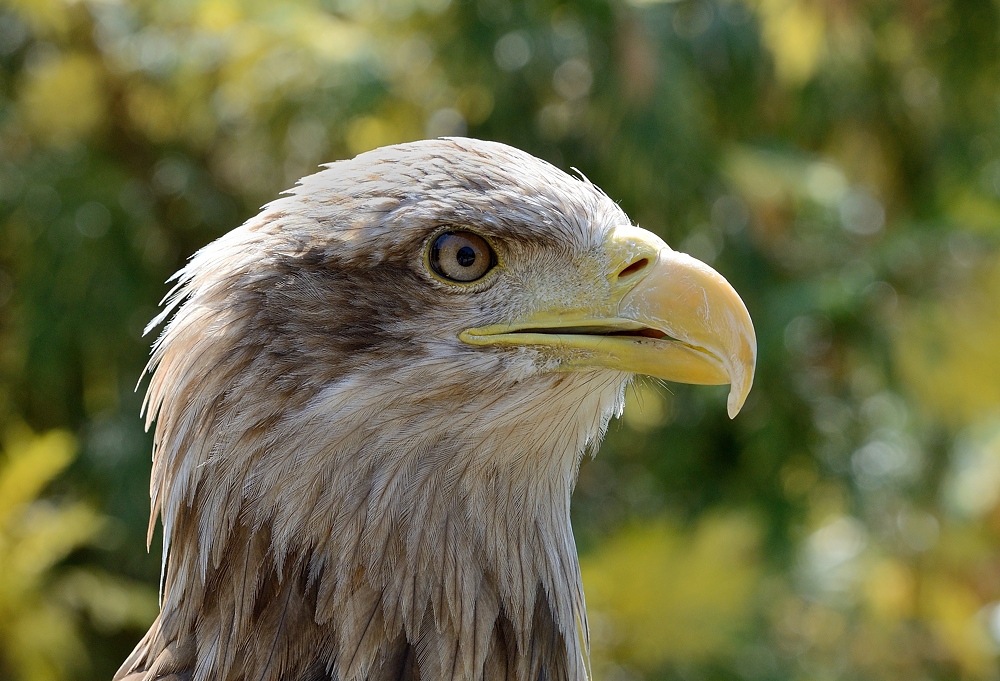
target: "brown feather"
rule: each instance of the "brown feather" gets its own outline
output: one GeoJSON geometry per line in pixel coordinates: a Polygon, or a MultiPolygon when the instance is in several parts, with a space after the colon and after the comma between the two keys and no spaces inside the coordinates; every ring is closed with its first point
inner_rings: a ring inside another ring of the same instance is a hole
{"type": "Polygon", "coordinates": [[[567,286],[594,287],[580,272],[597,257],[604,233],[627,218],[601,191],[519,151],[496,144],[454,138],[390,147],[335,164],[308,179],[249,222],[206,247],[178,274],[176,286],[156,323],[170,320],[154,347],[145,410],[155,424],[151,530],[158,516],[165,526],[162,613],[114,678],[119,681],[276,679],[519,679],[586,679],[586,619],[568,505],[582,452],[596,443],[621,405],[627,374],[611,371],[553,373],[542,350],[502,353],[461,345],[456,334],[468,326],[499,322],[567,286]],[[428,238],[449,224],[475,229],[501,243],[508,276],[503,286],[460,292],[427,276],[422,255],[428,238]]]}

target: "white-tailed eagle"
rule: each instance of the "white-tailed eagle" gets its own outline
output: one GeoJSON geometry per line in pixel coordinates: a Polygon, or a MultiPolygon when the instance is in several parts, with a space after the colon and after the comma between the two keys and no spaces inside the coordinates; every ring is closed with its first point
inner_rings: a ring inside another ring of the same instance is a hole
{"type": "Polygon", "coordinates": [[[169,320],[153,349],[146,405],[147,426],[155,420],[151,528],[159,517],[165,530],[161,613],[115,678],[124,681],[572,680],[588,679],[588,629],[569,508],[582,454],[596,447],[611,418],[622,411],[624,388],[635,374],[698,384],[731,384],[728,412],[735,416],[751,387],[757,347],[750,318],[738,295],[719,273],[631,224],[621,209],[594,185],[503,144],[454,138],[387,147],[331,164],[264,208],[258,216],[205,247],[176,276],[177,284],[156,324],[169,320]]]}

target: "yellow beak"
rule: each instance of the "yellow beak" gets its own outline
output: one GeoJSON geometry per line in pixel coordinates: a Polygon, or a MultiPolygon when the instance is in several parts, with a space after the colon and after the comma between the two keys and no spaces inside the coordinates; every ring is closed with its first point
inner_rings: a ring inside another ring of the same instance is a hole
{"type": "Polygon", "coordinates": [[[604,243],[605,277],[573,304],[562,303],[556,308],[541,310],[515,323],[468,329],[460,335],[461,340],[472,345],[543,346],[563,370],[606,368],[647,375],[670,381],[706,385],[731,384],[727,410],[731,418],[739,412],[752,386],[756,357],[756,342],[752,322],[745,305],[730,284],[711,267],[685,254],[671,250],[656,234],[631,226],[614,228],[604,243]]]}

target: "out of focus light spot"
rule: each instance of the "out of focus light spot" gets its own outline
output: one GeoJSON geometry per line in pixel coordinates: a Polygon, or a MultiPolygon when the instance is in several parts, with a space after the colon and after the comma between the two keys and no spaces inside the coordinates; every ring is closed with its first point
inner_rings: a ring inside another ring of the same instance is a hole
{"type": "Polygon", "coordinates": [[[721,250],[722,243],[717,243],[707,234],[703,231],[696,231],[687,237],[680,245],[679,250],[707,264],[713,264],[718,255],[721,250]]]}
{"type": "Polygon", "coordinates": [[[426,122],[425,133],[427,137],[432,138],[447,136],[462,136],[466,134],[467,130],[466,120],[458,110],[453,108],[442,108],[432,113],[426,122]]]}
{"type": "Polygon", "coordinates": [[[794,85],[804,83],[813,75],[825,50],[826,21],[822,4],[811,3],[804,0],[760,0],[758,12],[762,20],[764,38],[774,57],[777,78],[789,84],[794,85]]]}
{"type": "Polygon", "coordinates": [[[875,281],[866,286],[862,293],[871,303],[887,324],[891,322],[892,316],[897,310],[899,302],[899,297],[894,287],[886,281],[875,281]]]}
{"type": "Polygon", "coordinates": [[[530,62],[532,54],[531,46],[526,33],[522,31],[513,31],[501,37],[497,42],[494,49],[494,58],[498,66],[505,71],[515,71],[524,67],[530,62]]]}
{"type": "Polygon", "coordinates": [[[672,22],[673,29],[679,37],[690,40],[704,33],[711,25],[714,13],[712,5],[704,0],[695,0],[691,2],[679,3],[673,15],[672,22]]]}
{"type": "Polygon", "coordinates": [[[326,128],[318,118],[306,117],[298,119],[289,125],[286,142],[291,153],[301,158],[319,158],[325,154],[328,144],[328,138],[326,128]]]}
{"type": "Polygon", "coordinates": [[[846,592],[856,579],[858,568],[854,561],[861,553],[867,544],[867,534],[863,524],[856,519],[846,516],[841,516],[814,532],[805,542],[802,566],[803,575],[812,586],[822,592],[846,592]]]}
{"type": "Polygon", "coordinates": [[[901,561],[890,559],[883,559],[874,564],[869,570],[864,584],[866,600],[876,616],[884,620],[898,621],[910,616],[913,612],[916,589],[916,581],[912,570],[901,561]]]}
{"type": "Polygon", "coordinates": [[[11,2],[4,3],[8,8],[36,34],[43,36],[60,35],[66,33],[70,25],[70,11],[73,3],[62,0],[27,0],[29,1],[11,2]]]}
{"type": "Polygon", "coordinates": [[[233,83],[224,83],[213,92],[211,101],[213,112],[219,121],[225,123],[234,123],[249,114],[253,103],[252,94],[246,89],[240,87],[233,83]]]}
{"type": "Polygon", "coordinates": [[[379,118],[372,116],[364,116],[352,120],[347,127],[346,143],[349,151],[353,155],[393,142],[397,133],[393,126],[379,118]]]}
{"type": "Polygon", "coordinates": [[[537,116],[537,124],[539,132],[543,137],[555,141],[563,138],[568,131],[570,123],[571,112],[568,106],[564,103],[548,104],[540,110],[537,116]]]}
{"type": "Polygon", "coordinates": [[[28,126],[43,141],[56,146],[66,146],[78,141],[90,134],[102,123],[105,113],[105,106],[100,81],[100,69],[90,56],[79,54],[71,54],[64,56],[55,54],[47,56],[29,71],[28,78],[22,90],[19,103],[28,126]]]}
{"type": "Polygon", "coordinates": [[[824,285],[821,289],[821,307],[825,309],[843,309],[849,306],[853,306],[862,296],[862,291],[875,279],[875,272],[869,257],[865,256],[851,258],[843,263],[836,275],[826,280],[824,285]]]}
{"type": "Polygon", "coordinates": [[[885,375],[883,371],[871,363],[859,363],[850,373],[849,382],[853,396],[857,400],[866,399],[885,389],[885,375]]]}
{"type": "Polygon", "coordinates": [[[458,108],[469,124],[474,125],[481,123],[487,119],[493,111],[494,99],[491,91],[480,85],[472,85],[461,90],[456,103],[458,108]]]}
{"type": "Polygon", "coordinates": [[[921,459],[913,443],[900,434],[890,431],[882,431],[882,437],[870,441],[856,450],[851,457],[851,466],[857,483],[862,487],[873,489],[886,485],[914,479],[921,471],[921,459]]]}
{"type": "Polygon", "coordinates": [[[909,419],[909,410],[904,401],[896,394],[886,391],[882,391],[868,397],[862,402],[860,410],[861,415],[871,427],[875,428],[879,427],[902,431],[909,419]]]}
{"type": "Polygon", "coordinates": [[[877,48],[884,57],[889,61],[897,63],[902,63],[911,58],[914,50],[914,43],[912,31],[903,21],[895,20],[886,22],[880,33],[877,48]]]}
{"type": "Polygon", "coordinates": [[[832,397],[827,396],[813,400],[813,422],[817,429],[826,435],[832,435],[844,432],[853,421],[852,411],[845,401],[832,397]]]}
{"type": "MultiPolygon", "coordinates": [[[[255,99],[262,102],[289,88],[294,88],[296,83],[311,79],[315,76],[307,71],[307,65],[301,60],[296,58],[295,51],[289,46],[282,45],[273,48],[265,53],[257,60],[252,69],[247,75],[258,89],[255,99]]],[[[245,81],[242,86],[246,87],[251,84],[245,81]]]]}
{"type": "Polygon", "coordinates": [[[133,45],[136,50],[135,56],[138,67],[152,74],[163,74],[169,71],[175,64],[179,56],[178,47],[170,36],[161,29],[148,28],[134,40],[133,45]]]}
{"type": "Polygon", "coordinates": [[[995,644],[1000,648],[1000,602],[995,602],[990,604],[983,609],[983,613],[987,629],[995,644]]]}
{"type": "Polygon", "coordinates": [[[937,542],[940,532],[940,525],[937,519],[931,514],[924,511],[913,509],[905,509],[897,513],[896,524],[904,544],[912,550],[918,552],[923,552],[933,547],[937,542]]]}
{"type": "Polygon", "coordinates": [[[111,215],[109,211],[102,203],[95,201],[90,201],[81,206],[75,213],[75,225],[80,234],[92,239],[98,239],[106,234],[111,223],[111,215]]]}
{"type": "Polygon", "coordinates": [[[578,21],[569,17],[561,17],[552,24],[552,42],[553,52],[557,59],[564,60],[582,56],[588,52],[588,44],[586,32],[578,21]]]}
{"type": "Polygon", "coordinates": [[[948,236],[947,243],[948,252],[954,262],[962,268],[969,268],[977,264],[984,250],[982,246],[974,236],[968,232],[964,231],[955,231],[948,236]]]}
{"type": "Polygon", "coordinates": [[[993,191],[985,192],[978,191],[973,187],[967,186],[956,189],[948,203],[947,212],[951,221],[956,224],[988,234],[995,234],[1000,223],[1000,203],[993,191]]]}
{"type": "Polygon", "coordinates": [[[126,92],[126,104],[128,113],[132,123],[150,139],[155,142],[165,142],[178,133],[179,129],[173,114],[176,105],[161,89],[146,83],[140,83],[126,92]]]}
{"type": "Polygon", "coordinates": [[[949,650],[961,668],[967,671],[964,678],[977,679],[991,679],[996,668],[995,650],[990,639],[990,633],[977,616],[982,607],[979,597],[971,585],[939,573],[930,579],[925,579],[921,584],[921,597],[924,619],[928,620],[932,631],[945,649],[949,650]]]}
{"type": "Polygon", "coordinates": [[[995,197],[1000,198],[1000,159],[993,159],[984,166],[980,175],[980,185],[986,193],[991,194],[995,197]]]}
{"type": "Polygon", "coordinates": [[[752,203],[776,203],[801,193],[805,173],[803,160],[792,155],[781,154],[765,149],[740,145],[732,147],[728,150],[724,164],[726,173],[739,190],[752,203]]]}
{"type": "Polygon", "coordinates": [[[906,72],[903,78],[902,87],[903,96],[906,102],[915,109],[928,109],[938,103],[940,85],[938,79],[928,69],[921,67],[915,67],[906,72]]]}
{"type": "Polygon", "coordinates": [[[786,348],[790,353],[809,357],[816,357],[827,351],[832,343],[832,325],[827,318],[815,315],[799,316],[791,321],[786,325],[784,333],[784,343],[786,348]]]}
{"type": "Polygon", "coordinates": [[[864,190],[852,189],[844,194],[839,203],[838,208],[842,225],[846,231],[863,236],[871,236],[877,234],[883,229],[885,222],[885,209],[877,199],[864,190]]]}
{"type": "Polygon", "coordinates": [[[575,57],[564,62],[557,67],[553,74],[553,87],[560,96],[568,100],[574,100],[586,96],[590,91],[593,81],[593,77],[589,66],[585,60],[575,57]]]}
{"type": "Polygon", "coordinates": [[[147,221],[152,218],[154,207],[154,198],[146,185],[135,179],[132,179],[124,185],[119,193],[118,202],[122,209],[126,211],[128,215],[139,222],[147,221]]]}
{"type": "Polygon", "coordinates": [[[654,430],[668,423],[672,418],[672,399],[669,395],[665,395],[654,385],[640,381],[632,384],[626,391],[626,400],[623,418],[626,425],[634,430],[642,432],[654,430]]]}
{"type": "Polygon", "coordinates": [[[783,466],[780,473],[782,488],[787,498],[796,499],[803,497],[815,486],[819,478],[819,473],[815,462],[811,459],[802,457],[788,461],[783,466]]]}
{"type": "Polygon", "coordinates": [[[243,14],[238,4],[230,0],[209,0],[200,4],[197,11],[196,20],[197,24],[211,31],[223,31],[237,24],[242,19],[243,14]]]}
{"type": "Polygon", "coordinates": [[[965,518],[981,517],[996,507],[1000,499],[1000,422],[992,421],[968,429],[958,438],[955,452],[951,459],[951,469],[946,479],[944,490],[946,503],[951,511],[965,518]]]}
{"type": "Polygon", "coordinates": [[[177,195],[182,193],[186,190],[191,174],[191,168],[186,160],[179,157],[168,157],[158,162],[154,170],[153,181],[154,186],[161,192],[168,195],[177,195]]]}
{"type": "Polygon", "coordinates": [[[408,78],[421,74],[430,67],[434,59],[434,51],[427,38],[419,34],[411,36],[400,44],[394,53],[393,65],[395,70],[408,78]]]}
{"type": "Polygon", "coordinates": [[[819,162],[810,165],[807,171],[806,180],[807,190],[812,198],[818,202],[827,205],[832,205],[839,201],[846,191],[848,186],[845,176],[835,165],[824,162],[819,162]]]}
{"type": "Polygon", "coordinates": [[[10,55],[20,48],[27,40],[29,34],[26,26],[11,15],[0,15],[0,55],[10,55]]]}
{"type": "Polygon", "coordinates": [[[370,39],[370,34],[355,24],[327,13],[304,11],[299,17],[301,29],[308,41],[308,46],[328,62],[337,62],[346,60],[357,55],[370,39]]]}
{"type": "Polygon", "coordinates": [[[713,224],[728,234],[733,235],[743,231],[749,222],[750,216],[749,210],[746,204],[739,196],[727,194],[716,199],[713,203],[711,210],[711,219],[713,224]]]}

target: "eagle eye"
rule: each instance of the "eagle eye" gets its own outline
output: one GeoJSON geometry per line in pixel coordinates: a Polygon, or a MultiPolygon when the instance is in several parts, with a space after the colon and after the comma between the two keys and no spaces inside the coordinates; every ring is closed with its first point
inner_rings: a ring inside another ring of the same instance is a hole
{"type": "Polygon", "coordinates": [[[496,265],[496,255],[487,241],[475,233],[464,231],[442,233],[434,239],[429,252],[429,265],[434,272],[447,281],[461,283],[471,283],[481,278],[496,265]]]}

